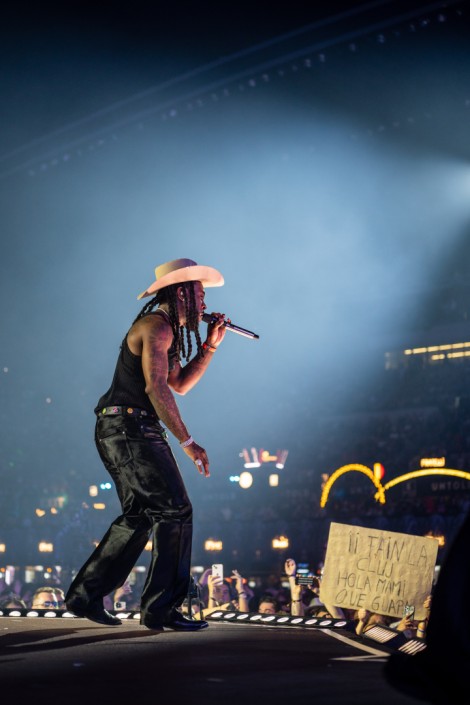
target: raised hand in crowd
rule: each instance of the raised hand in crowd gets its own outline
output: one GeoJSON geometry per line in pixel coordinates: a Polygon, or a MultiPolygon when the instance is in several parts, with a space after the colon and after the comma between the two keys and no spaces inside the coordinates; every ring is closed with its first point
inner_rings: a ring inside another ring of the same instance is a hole
{"type": "Polygon", "coordinates": [[[413,619],[412,616],[405,616],[398,622],[390,623],[390,627],[401,632],[408,638],[417,637],[421,639],[425,639],[426,635],[427,626],[429,619],[431,607],[431,597],[429,594],[424,601],[423,605],[425,612],[425,616],[423,620],[418,621],[413,619]]]}
{"type": "Polygon", "coordinates": [[[355,630],[356,634],[360,635],[366,632],[375,625],[379,625],[388,626],[389,622],[387,616],[361,608],[355,612],[355,619],[356,623],[355,630]]]}
{"type": "Polygon", "coordinates": [[[311,603],[307,609],[307,613],[311,607],[315,607],[315,616],[330,617],[340,619],[344,619],[344,613],[340,608],[333,605],[325,604],[321,602],[318,596],[319,590],[319,579],[315,576],[309,576],[309,582],[305,587],[298,583],[296,579],[297,568],[294,559],[290,558],[285,561],[284,567],[285,572],[288,577],[291,594],[291,616],[304,616],[306,613],[306,607],[303,599],[304,595],[304,589],[310,592],[312,595],[311,603]]]}
{"type": "Polygon", "coordinates": [[[236,569],[233,569],[231,578],[235,581],[235,587],[237,594],[238,602],[237,600],[238,611],[243,612],[249,612],[249,600],[253,595],[253,594],[247,583],[241,575],[236,569]]]}
{"type": "Polygon", "coordinates": [[[431,609],[432,599],[431,595],[428,595],[424,601],[423,606],[425,610],[425,616],[424,620],[419,621],[417,625],[416,634],[417,638],[425,639],[427,631],[427,626],[429,621],[431,609]]]}
{"type": "Polygon", "coordinates": [[[287,558],[284,565],[285,572],[288,577],[291,599],[291,616],[303,616],[305,613],[305,607],[302,600],[303,586],[296,583],[296,575],[297,569],[296,562],[291,558],[287,558]]]}
{"type": "Polygon", "coordinates": [[[235,583],[236,595],[232,595],[231,587],[229,583],[211,574],[207,574],[208,598],[208,602],[206,614],[215,609],[234,609],[244,612],[249,612],[249,606],[248,601],[252,593],[244,579],[237,570],[233,570],[231,576],[235,583]]]}

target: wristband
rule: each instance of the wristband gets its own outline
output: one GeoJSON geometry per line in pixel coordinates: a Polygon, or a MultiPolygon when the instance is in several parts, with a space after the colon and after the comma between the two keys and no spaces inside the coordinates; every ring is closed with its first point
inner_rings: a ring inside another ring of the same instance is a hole
{"type": "Polygon", "coordinates": [[[204,342],[202,346],[202,348],[205,350],[209,350],[210,352],[214,352],[218,349],[216,347],[211,345],[206,342],[204,342]]]}
{"type": "Polygon", "coordinates": [[[237,596],[242,597],[247,597],[247,594],[245,592],[241,592],[237,594],[239,595],[237,596]]]}
{"type": "Polygon", "coordinates": [[[180,442],[181,447],[185,448],[194,443],[194,440],[192,436],[190,435],[184,442],[180,442]]]}

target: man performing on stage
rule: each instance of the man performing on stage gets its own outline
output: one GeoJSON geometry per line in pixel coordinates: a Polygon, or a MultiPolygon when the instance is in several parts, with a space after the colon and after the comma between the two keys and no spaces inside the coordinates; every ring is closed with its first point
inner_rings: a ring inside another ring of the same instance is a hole
{"type": "Polygon", "coordinates": [[[103,608],[103,598],[124,583],[151,535],[153,543],[152,557],[141,598],[141,623],[151,629],[169,628],[184,631],[196,631],[208,626],[207,622],[188,619],[178,609],[187,595],[189,585],[192,530],[192,508],[181,476],[160,421],[170,430],[203,476],[209,477],[209,461],[205,450],[193,440],[181,417],[172,390],[183,395],[201,379],[225,334],[224,314],[213,313],[206,340],[202,344],[198,327],[206,308],[204,287],[222,286],[224,282],[222,275],[216,270],[187,259],[178,259],[155,268],[156,279],[139,298],[155,295],[141,311],[123,341],[111,387],[99,401],[95,411],[97,418],[95,440],[101,459],[113,479],[122,507],[122,514],[112,524],[96,549],[74,579],[67,593],[65,606],[74,614],[107,625],[118,625],[121,621],[103,608]],[[192,347],[191,332],[195,335],[197,350],[191,360],[192,347]]]}

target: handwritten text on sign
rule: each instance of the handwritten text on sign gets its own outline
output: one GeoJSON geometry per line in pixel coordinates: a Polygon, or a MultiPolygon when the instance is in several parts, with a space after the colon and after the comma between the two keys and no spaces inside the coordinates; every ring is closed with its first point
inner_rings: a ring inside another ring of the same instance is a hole
{"type": "Polygon", "coordinates": [[[405,604],[414,604],[416,620],[426,617],[422,604],[431,591],[438,546],[438,542],[433,539],[399,533],[342,524],[331,522],[320,596],[325,603],[352,609],[364,609],[401,618],[405,604]]]}

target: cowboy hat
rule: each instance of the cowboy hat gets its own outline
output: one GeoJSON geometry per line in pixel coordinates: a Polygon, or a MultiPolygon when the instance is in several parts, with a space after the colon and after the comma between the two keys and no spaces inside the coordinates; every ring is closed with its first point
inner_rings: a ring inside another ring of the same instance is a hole
{"type": "Polygon", "coordinates": [[[147,297],[153,294],[157,291],[171,284],[179,284],[190,281],[200,281],[204,287],[211,287],[222,286],[224,283],[224,279],[220,272],[211,267],[199,265],[193,260],[183,258],[171,261],[156,267],[155,272],[156,280],[143,292],[136,298],[141,299],[147,297]]]}

